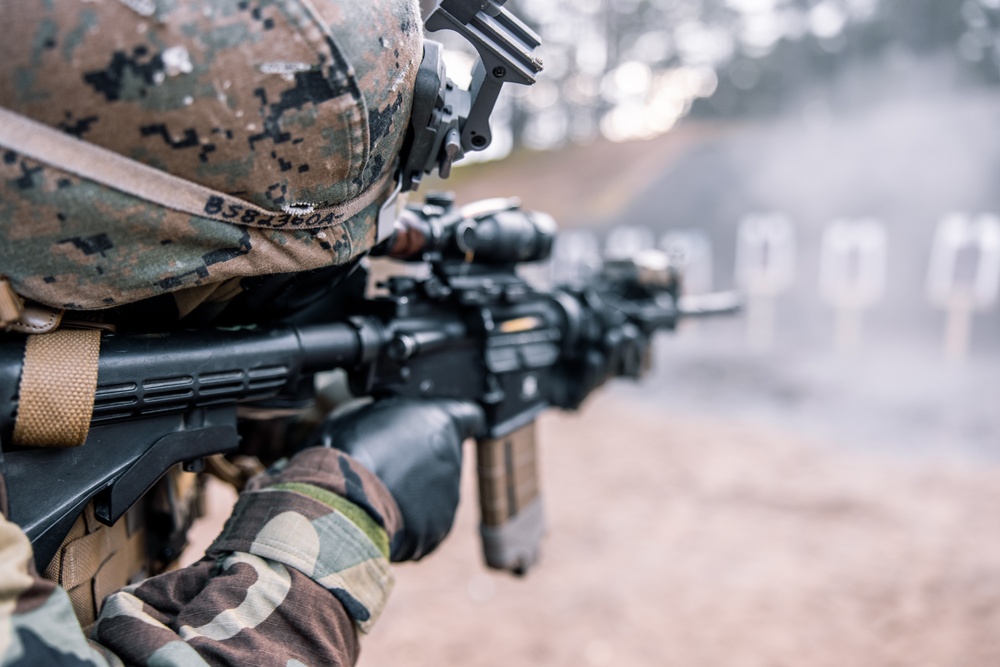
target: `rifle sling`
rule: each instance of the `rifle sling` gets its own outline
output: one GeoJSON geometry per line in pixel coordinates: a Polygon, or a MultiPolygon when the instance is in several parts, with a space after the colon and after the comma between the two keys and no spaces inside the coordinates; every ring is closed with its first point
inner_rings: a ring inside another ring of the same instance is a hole
{"type": "Polygon", "coordinates": [[[94,329],[62,329],[50,333],[29,336],[26,343],[22,374],[19,389],[18,409],[13,436],[13,444],[21,446],[60,447],[80,446],[86,441],[93,410],[97,380],[101,330],[94,329]]]}

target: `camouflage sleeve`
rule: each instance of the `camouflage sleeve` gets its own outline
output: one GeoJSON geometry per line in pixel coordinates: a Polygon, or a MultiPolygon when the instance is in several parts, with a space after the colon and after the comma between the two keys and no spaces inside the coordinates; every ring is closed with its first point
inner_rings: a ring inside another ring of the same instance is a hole
{"type": "MultiPolygon", "coordinates": [[[[389,537],[402,527],[399,510],[388,491],[371,473],[342,453],[327,448],[303,451],[284,466],[254,480],[241,496],[221,535],[201,561],[187,568],[157,576],[108,597],[92,634],[104,659],[88,646],[74,620],[67,595],[25,569],[4,567],[0,574],[7,631],[0,638],[12,647],[12,632],[24,631],[31,641],[20,640],[21,653],[42,649],[73,653],[75,660],[66,663],[42,660],[48,664],[231,665],[347,665],[355,663],[359,649],[357,631],[366,632],[375,622],[394,583],[388,564],[389,537]],[[30,619],[20,610],[33,586],[42,588],[46,599],[31,608],[45,613],[30,619]],[[7,583],[8,573],[23,573],[17,581],[7,583]]],[[[30,562],[30,546],[17,528],[7,523],[20,537],[25,564],[30,562]]]]}

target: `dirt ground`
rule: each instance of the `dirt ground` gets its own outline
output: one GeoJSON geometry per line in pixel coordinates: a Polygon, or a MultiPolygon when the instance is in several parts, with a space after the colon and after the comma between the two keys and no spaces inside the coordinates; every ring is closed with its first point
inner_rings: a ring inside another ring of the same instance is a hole
{"type": "Polygon", "coordinates": [[[423,563],[397,567],[397,588],[382,620],[363,644],[361,667],[397,665],[548,665],[865,666],[952,667],[1000,664],[1000,468],[933,462],[909,462],[876,454],[850,453],[771,428],[647,412],[605,395],[594,400],[582,414],[545,416],[540,428],[549,529],[542,562],[522,580],[486,571],[479,558],[473,477],[470,473],[456,526],[447,542],[423,563]]]}

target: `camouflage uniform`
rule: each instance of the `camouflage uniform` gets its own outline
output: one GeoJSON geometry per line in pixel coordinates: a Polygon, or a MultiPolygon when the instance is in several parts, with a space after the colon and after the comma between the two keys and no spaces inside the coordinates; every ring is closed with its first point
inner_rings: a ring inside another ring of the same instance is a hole
{"type": "Polygon", "coordinates": [[[7,274],[19,295],[54,307],[81,310],[108,308],[162,294],[195,291],[197,304],[229,280],[343,264],[373,245],[378,211],[395,185],[391,177],[406,132],[423,42],[417,0],[100,0],[19,0],[0,4],[0,201],[0,274],[7,274]]]}
{"type": "Polygon", "coordinates": [[[394,583],[388,563],[390,538],[401,528],[400,512],[391,495],[374,475],[338,450],[317,448],[304,451],[284,466],[255,479],[241,496],[225,528],[201,561],[187,568],[154,577],[108,597],[89,642],[83,636],[66,593],[34,572],[29,541],[16,526],[4,520],[0,525],[0,654],[3,664],[90,665],[308,665],[347,665],[355,663],[359,649],[356,631],[367,632],[377,618],[394,583]]]}
{"type": "MultiPolygon", "coordinates": [[[[377,213],[393,188],[392,175],[406,130],[421,51],[421,27],[416,0],[19,0],[0,3],[0,270],[21,296],[50,306],[78,310],[104,309],[164,294],[175,295],[181,315],[207,300],[233,294],[233,283],[244,277],[296,272],[345,263],[373,245],[377,213]]],[[[384,486],[361,466],[334,450],[311,450],[297,456],[285,470],[266,475],[243,494],[225,530],[203,560],[189,568],[155,577],[108,597],[88,645],[65,592],[36,575],[27,538],[10,522],[0,523],[0,654],[5,664],[228,664],[335,665],[354,663],[358,650],[356,631],[366,632],[377,618],[392,584],[388,563],[390,537],[401,529],[400,510],[384,486]]]]}

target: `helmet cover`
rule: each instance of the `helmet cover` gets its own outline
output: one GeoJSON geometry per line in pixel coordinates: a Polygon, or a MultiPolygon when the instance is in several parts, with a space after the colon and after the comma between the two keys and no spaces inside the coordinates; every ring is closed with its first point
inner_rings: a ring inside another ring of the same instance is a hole
{"type": "Polygon", "coordinates": [[[343,263],[372,246],[379,207],[393,189],[392,172],[406,132],[422,45],[421,24],[416,0],[19,0],[0,4],[0,59],[0,274],[6,274],[21,295],[52,306],[79,309],[105,308],[176,290],[206,287],[236,278],[298,271],[343,263]]]}

